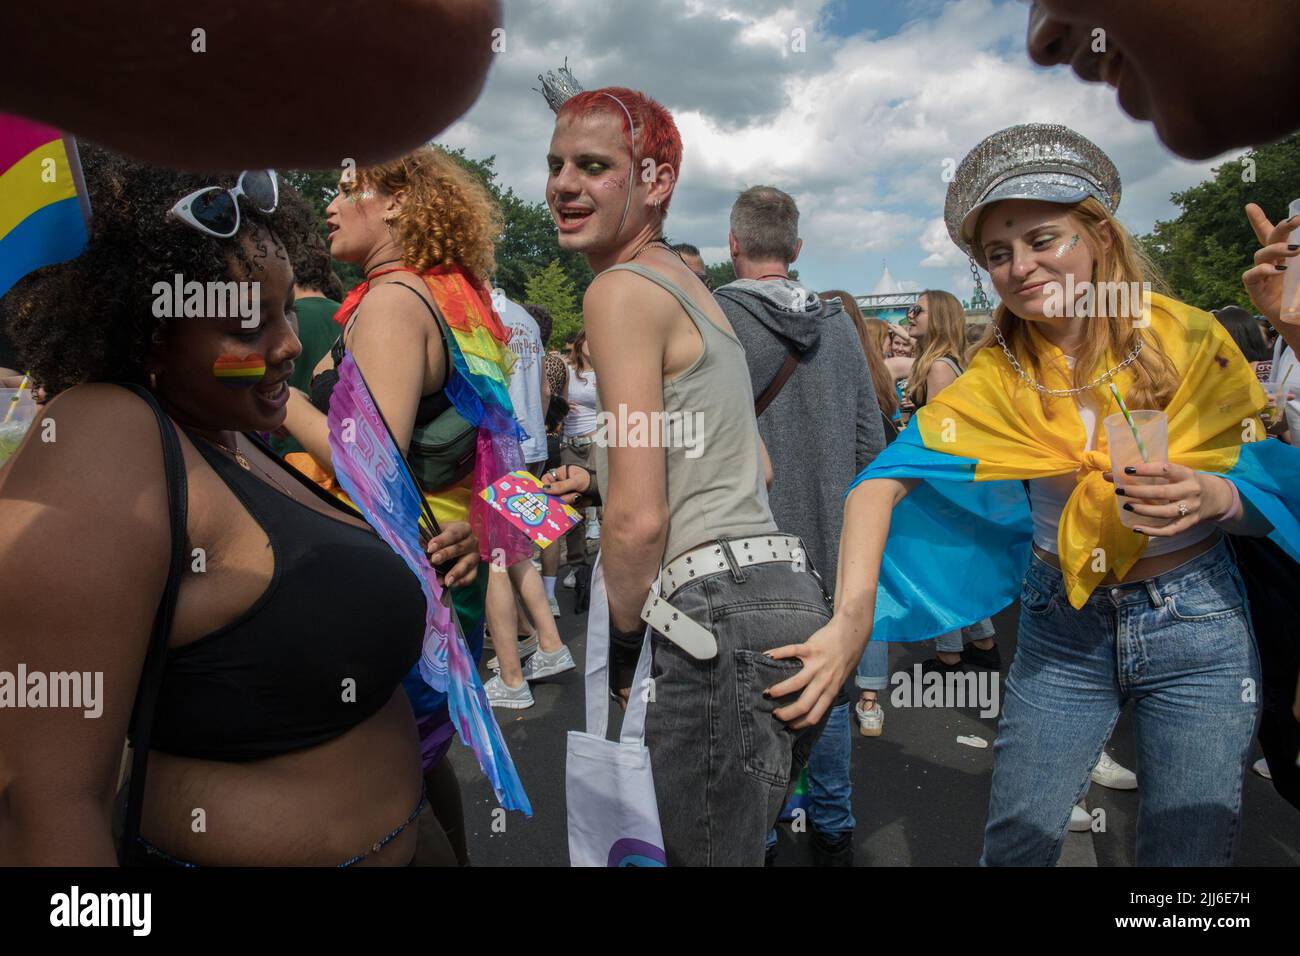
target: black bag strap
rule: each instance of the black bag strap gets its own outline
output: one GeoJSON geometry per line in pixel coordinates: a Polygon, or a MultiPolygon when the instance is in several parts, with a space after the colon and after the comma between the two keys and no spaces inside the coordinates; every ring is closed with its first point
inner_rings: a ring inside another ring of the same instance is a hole
{"type": "Polygon", "coordinates": [[[175,427],[149,391],[137,385],[126,385],[149,405],[157,418],[161,434],[165,475],[167,482],[171,543],[171,552],[167,582],[157,611],[128,730],[133,749],[123,832],[118,861],[124,866],[139,835],[143,796],[154,711],[161,683],[175,607],[186,554],[187,484],[184,461],[175,427]]]}
{"type": "Polygon", "coordinates": [[[799,364],[799,355],[791,348],[785,361],[772,381],[758,398],[755,403],[755,417],[761,416],[766,409],[780,392],[799,364]]]}

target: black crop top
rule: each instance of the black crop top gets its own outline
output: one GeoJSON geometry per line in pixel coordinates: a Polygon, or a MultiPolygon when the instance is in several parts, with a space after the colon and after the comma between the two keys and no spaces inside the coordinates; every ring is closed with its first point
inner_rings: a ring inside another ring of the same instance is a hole
{"type": "MultiPolygon", "coordinates": [[[[224,761],[250,760],[308,748],[339,736],[380,711],[419,658],[425,624],[425,599],[418,582],[402,560],[375,534],[329,517],[277,491],[199,438],[193,444],[267,534],[274,556],[274,574],[264,593],[235,621],[187,645],[169,649],[152,726],[152,748],[181,756],[224,761]]],[[[287,466],[284,472],[342,511],[347,509],[287,466]]]]}

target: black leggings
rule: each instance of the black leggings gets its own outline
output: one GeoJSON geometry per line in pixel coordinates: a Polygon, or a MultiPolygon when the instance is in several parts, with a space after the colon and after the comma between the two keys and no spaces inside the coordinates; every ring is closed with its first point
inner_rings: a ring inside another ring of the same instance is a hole
{"type": "Polygon", "coordinates": [[[450,760],[445,756],[424,774],[428,806],[418,819],[416,851],[410,866],[465,866],[469,864],[459,783],[450,760]]]}

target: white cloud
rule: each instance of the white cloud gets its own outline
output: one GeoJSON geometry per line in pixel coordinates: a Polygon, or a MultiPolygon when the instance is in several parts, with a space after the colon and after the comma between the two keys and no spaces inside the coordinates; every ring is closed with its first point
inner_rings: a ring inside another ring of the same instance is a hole
{"type": "Polygon", "coordinates": [[[1097,142],[1114,159],[1126,183],[1120,218],[1135,232],[1148,231],[1155,220],[1176,214],[1168,195],[1206,178],[1211,166],[1180,161],[1161,147],[1149,127],[1125,118],[1108,88],[1083,85],[1068,71],[1045,71],[1032,66],[1024,50],[1025,6],[1016,0],[874,1],[902,4],[914,19],[894,35],[831,36],[817,29],[832,5],[828,0],[648,0],[597,5],[581,0],[507,0],[508,52],[499,55],[483,95],[469,114],[440,139],[478,156],[496,155],[500,180],[525,198],[541,200],[546,178],[542,161],[554,119],[535,88],[537,73],[559,66],[564,58],[586,87],[621,84],[644,90],[672,109],[686,144],[682,178],[668,223],[671,237],[700,245],[709,261],[725,261],[728,212],[738,190],[759,183],[776,185],[798,198],[805,249],[798,266],[809,285],[868,291],[880,274],[880,258],[919,287],[949,286],[964,298],[971,293],[965,261],[942,227],[945,159],[955,162],[985,136],[1006,126],[1033,121],[1066,123],[1097,142]],[[791,52],[789,39],[795,27],[807,31],[807,53],[791,52]]]}

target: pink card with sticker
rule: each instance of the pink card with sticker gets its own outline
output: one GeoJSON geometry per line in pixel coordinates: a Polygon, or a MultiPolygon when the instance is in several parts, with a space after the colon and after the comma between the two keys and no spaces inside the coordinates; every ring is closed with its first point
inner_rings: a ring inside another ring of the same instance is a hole
{"type": "Polygon", "coordinates": [[[540,479],[528,471],[520,470],[509,473],[494,481],[479,494],[490,506],[542,548],[549,546],[582,521],[582,517],[578,511],[561,500],[542,491],[540,479]]]}

